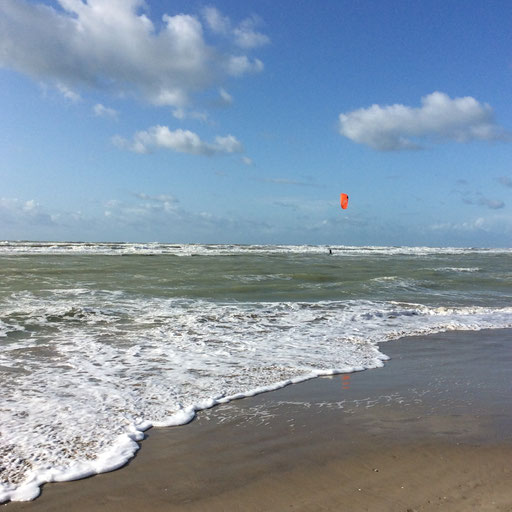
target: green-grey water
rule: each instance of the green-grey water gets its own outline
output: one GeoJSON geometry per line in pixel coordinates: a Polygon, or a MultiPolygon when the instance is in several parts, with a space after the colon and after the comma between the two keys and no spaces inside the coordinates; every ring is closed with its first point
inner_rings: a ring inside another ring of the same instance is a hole
{"type": "Polygon", "coordinates": [[[0,501],[37,496],[41,482],[84,476],[123,465],[135,452],[146,428],[184,423],[192,419],[196,410],[238,397],[320,375],[378,367],[386,358],[384,341],[406,336],[453,330],[493,329],[512,326],[512,250],[502,249],[331,247],[307,246],[254,246],[3,242],[0,246],[0,382],[3,392],[0,402],[0,501]]]}

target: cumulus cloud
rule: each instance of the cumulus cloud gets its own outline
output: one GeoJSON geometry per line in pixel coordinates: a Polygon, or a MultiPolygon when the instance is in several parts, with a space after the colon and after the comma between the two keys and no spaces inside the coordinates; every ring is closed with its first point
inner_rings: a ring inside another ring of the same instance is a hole
{"type": "Polygon", "coordinates": [[[140,199],[158,202],[165,203],[177,203],[180,201],[177,199],[173,196],[169,194],[164,194],[152,195],[144,193],[136,193],[135,196],[136,197],[140,199]]]}
{"type": "Polygon", "coordinates": [[[209,143],[205,142],[195,133],[191,131],[179,129],[172,131],[166,126],[157,125],[152,127],[145,131],[140,131],[136,133],[131,141],[120,137],[116,137],[112,140],[117,146],[126,149],[139,153],[147,153],[157,149],[168,149],[173,151],[198,155],[205,155],[209,156],[219,153],[239,153],[243,151],[243,146],[233,135],[221,136],[217,136],[214,143],[209,143]]]}
{"type": "Polygon", "coordinates": [[[103,117],[115,119],[118,117],[118,112],[114,109],[110,108],[98,103],[93,107],[93,111],[96,117],[103,117]]]}
{"type": "MultiPolygon", "coordinates": [[[[200,17],[184,14],[164,15],[162,27],[156,27],[145,13],[147,6],[145,0],[57,0],[58,8],[25,0],[1,0],[0,5],[0,66],[14,69],[40,81],[51,83],[70,99],[79,99],[77,90],[84,88],[108,90],[120,94],[132,94],[156,105],[183,107],[190,101],[191,95],[222,83],[229,75],[235,76],[263,70],[262,62],[235,51],[226,50],[207,42],[200,17]]],[[[207,26],[220,32],[223,23],[233,32],[239,29],[241,38],[253,42],[240,45],[246,48],[262,44],[265,36],[254,31],[254,22],[246,22],[232,29],[229,19],[219,14],[217,22],[212,10],[207,18],[207,26]]]]}
{"type": "Polygon", "coordinates": [[[492,108],[486,103],[481,103],[471,97],[451,98],[443,92],[434,92],[422,98],[420,107],[411,107],[400,104],[385,106],[375,105],[339,115],[339,130],[341,134],[355,142],[369,146],[377,150],[386,151],[422,148],[421,139],[439,142],[449,141],[464,142],[475,140],[510,140],[510,136],[495,122],[492,108]]]}
{"type": "Polygon", "coordinates": [[[268,44],[270,40],[268,36],[256,30],[256,28],[261,22],[260,18],[256,16],[252,16],[243,20],[239,25],[233,26],[229,18],[221,14],[219,10],[210,6],[203,9],[202,13],[208,27],[215,33],[231,38],[237,46],[247,49],[258,47],[268,44]]]}
{"type": "Polygon", "coordinates": [[[115,199],[108,201],[104,204],[104,216],[110,218],[118,218],[123,216],[127,217],[130,216],[135,219],[145,218],[149,216],[155,217],[161,215],[173,215],[177,212],[179,208],[178,204],[179,200],[168,194],[164,194],[152,195],[144,193],[137,193],[133,196],[142,201],[135,204],[130,203],[128,204],[115,199]]]}
{"type": "Polygon", "coordinates": [[[229,18],[221,14],[219,10],[213,7],[209,6],[203,9],[202,13],[204,17],[208,27],[214,32],[218,34],[227,35],[232,30],[231,26],[231,22],[229,18]]]}
{"type": "Polygon", "coordinates": [[[264,66],[262,62],[258,59],[251,60],[247,56],[243,55],[241,56],[232,56],[230,57],[226,67],[228,73],[233,76],[239,76],[251,72],[259,72],[263,70],[264,66]]]}
{"type": "Polygon", "coordinates": [[[245,20],[237,27],[234,30],[235,40],[238,45],[243,48],[252,48],[262,46],[267,44],[271,41],[266,35],[256,31],[255,28],[260,22],[260,18],[253,16],[245,20]]]}
{"type": "Polygon", "coordinates": [[[205,112],[193,110],[188,110],[180,107],[173,110],[172,115],[177,119],[181,120],[190,119],[199,121],[203,122],[207,122],[209,117],[207,113],[205,112]]]}
{"type": "Polygon", "coordinates": [[[219,216],[207,211],[190,211],[179,206],[178,201],[171,195],[152,195],[144,193],[134,194],[135,200],[120,201],[116,200],[108,201],[103,212],[102,226],[108,226],[117,233],[125,233],[124,238],[140,240],[185,241],[195,241],[199,239],[205,242],[218,243],[219,241],[229,242],[233,237],[248,241],[247,237],[268,228],[264,222],[247,220],[238,215],[232,217],[228,216],[219,216]]]}
{"type": "Polygon", "coordinates": [[[483,217],[481,216],[474,219],[458,222],[451,222],[434,224],[430,226],[431,231],[460,232],[476,232],[478,231],[492,233],[496,236],[496,238],[501,240],[501,244],[507,240],[503,240],[503,236],[512,233],[512,219],[510,216],[502,215],[494,215],[490,217],[483,217]]]}
{"type": "Polygon", "coordinates": [[[229,105],[233,103],[233,99],[231,95],[223,88],[220,88],[219,91],[220,103],[224,105],[229,105]]]}
{"type": "Polygon", "coordinates": [[[0,225],[17,225],[25,223],[29,223],[35,226],[50,226],[54,225],[57,219],[38,203],[34,200],[21,200],[17,198],[10,198],[0,197],[0,225]]]}
{"type": "Polygon", "coordinates": [[[67,99],[75,103],[81,100],[81,96],[76,92],[71,89],[66,85],[62,83],[57,83],[56,86],[60,93],[67,99]]]}
{"type": "Polygon", "coordinates": [[[485,219],[481,217],[468,221],[457,223],[453,222],[437,223],[430,226],[430,229],[434,231],[473,231],[482,229],[485,225],[485,219]]]}
{"type": "Polygon", "coordinates": [[[173,196],[168,194],[151,195],[144,193],[135,194],[136,197],[145,201],[149,204],[151,209],[156,210],[162,210],[166,212],[170,212],[175,211],[178,207],[179,200],[173,196]]]}

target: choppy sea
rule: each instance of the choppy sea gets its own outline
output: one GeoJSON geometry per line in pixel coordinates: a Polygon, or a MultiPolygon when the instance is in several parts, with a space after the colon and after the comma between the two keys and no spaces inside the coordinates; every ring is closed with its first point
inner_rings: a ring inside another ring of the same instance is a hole
{"type": "Polygon", "coordinates": [[[321,375],[380,367],[387,358],[384,342],[402,337],[454,330],[474,330],[512,327],[512,249],[400,247],[358,247],[326,246],[201,245],[168,244],[0,242],[0,502],[37,498],[42,483],[79,478],[121,467],[135,454],[147,428],[183,424],[193,419],[196,411],[235,399],[321,375]]]}

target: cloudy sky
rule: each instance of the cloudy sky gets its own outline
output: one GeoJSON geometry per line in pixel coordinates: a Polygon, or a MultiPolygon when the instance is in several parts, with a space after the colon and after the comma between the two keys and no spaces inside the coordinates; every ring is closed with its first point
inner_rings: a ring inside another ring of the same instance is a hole
{"type": "Polygon", "coordinates": [[[512,246],[512,47],[510,43],[512,12],[509,0],[424,0],[278,0],[145,0],[0,0],[0,239],[230,243],[295,243],[365,245],[512,246]],[[349,193],[349,209],[340,210],[339,193],[349,193]]]}

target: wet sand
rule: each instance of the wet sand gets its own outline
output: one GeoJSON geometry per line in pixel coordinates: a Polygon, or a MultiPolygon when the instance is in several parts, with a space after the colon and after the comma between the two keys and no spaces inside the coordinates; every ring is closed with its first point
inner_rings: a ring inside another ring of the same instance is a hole
{"type": "Polygon", "coordinates": [[[78,481],[45,485],[41,497],[32,502],[4,504],[1,508],[6,512],[79,511],[282,511],[286,510],[303,511],[346,510],[357,511],[512,511],[512,329],[474,332],[455,332],[401,340],[381,345],[381,350],[392,358],[383,368],[351,374],[317,379],[203,411],[190,425],[165,429],[151,429],[135,458],[121,470],[78,481]]]}

